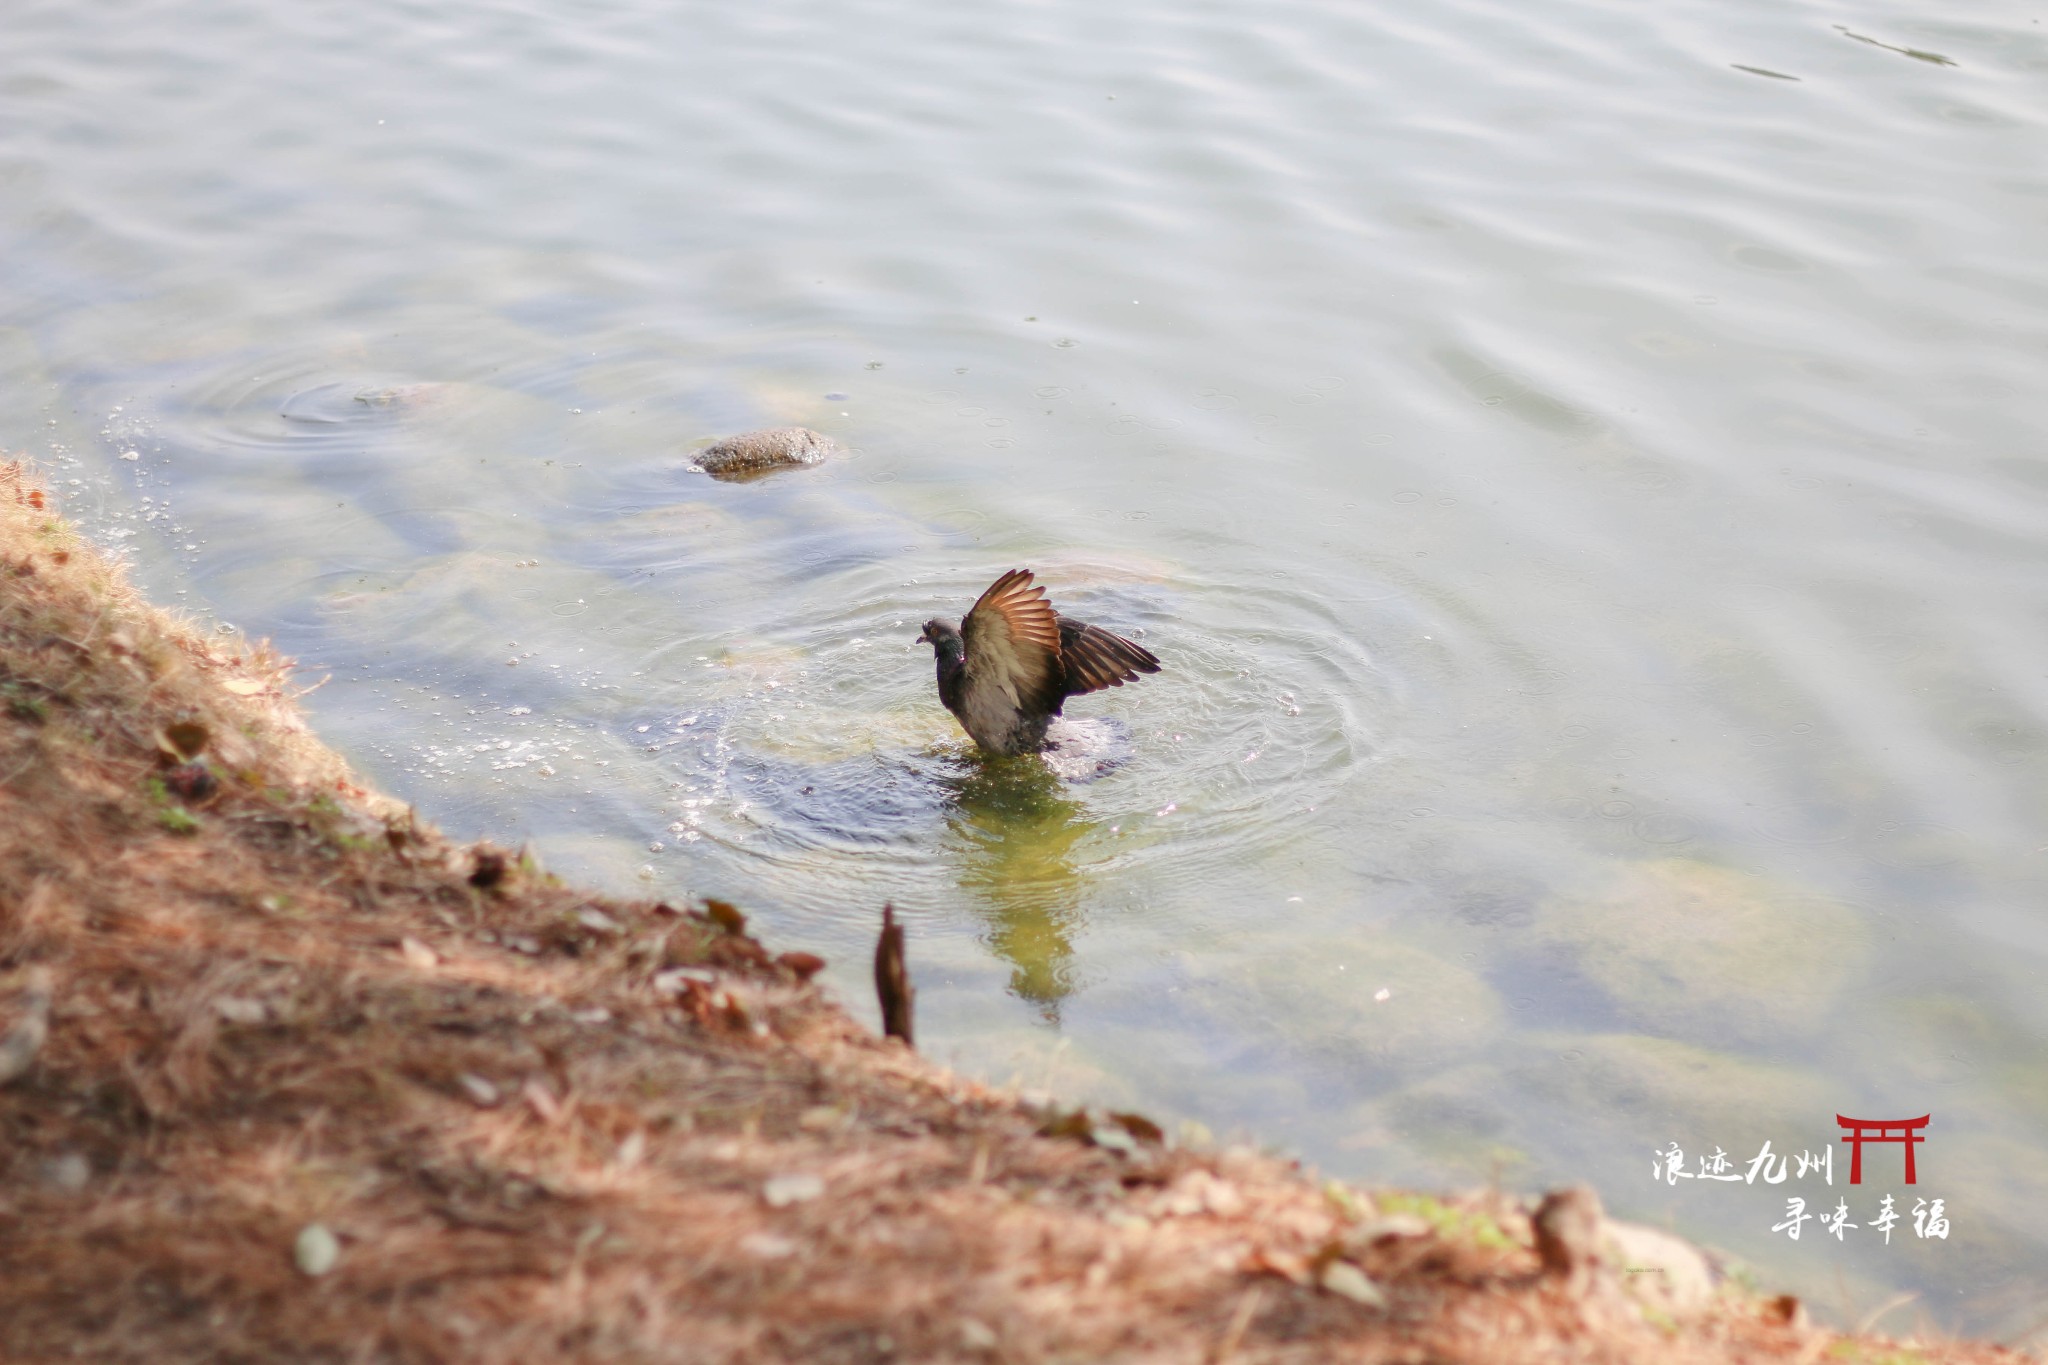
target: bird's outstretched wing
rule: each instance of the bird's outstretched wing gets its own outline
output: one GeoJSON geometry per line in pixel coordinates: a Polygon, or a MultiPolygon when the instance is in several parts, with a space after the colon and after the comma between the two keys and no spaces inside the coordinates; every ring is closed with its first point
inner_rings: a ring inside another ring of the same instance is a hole
{"type": "Polygon", "coordinates": [[[1151,652],[1129,640],[1095,626],[1060,616],[1057,620],[1065,669],[1064,696],[1073,696],[1138,680],[1139,675],[1159,672],[1160,662],[1151,652]]]}
{"type": "Polygon", "coordinates": [[[987,589],[961,623],[966,659],[978,686],[997,685],[1020,711],[1042,714],[1057,707],[1063,695],[1060,620],[1027,570],[1010,570],[1001,576],[987,589]]]}

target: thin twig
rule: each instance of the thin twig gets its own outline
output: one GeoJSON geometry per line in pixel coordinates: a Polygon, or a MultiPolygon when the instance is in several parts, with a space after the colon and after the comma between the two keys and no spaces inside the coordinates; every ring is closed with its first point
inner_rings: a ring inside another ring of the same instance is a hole
{"type": "Polygon", "coordinates": [[[1263,1300],[1264,1288],[1256,1285],[1247,1290],[1241,1298],[1224,1333],[1208,1358],[1208,1365],[1223,1365],[1238,1349],[1263,1300]]]}

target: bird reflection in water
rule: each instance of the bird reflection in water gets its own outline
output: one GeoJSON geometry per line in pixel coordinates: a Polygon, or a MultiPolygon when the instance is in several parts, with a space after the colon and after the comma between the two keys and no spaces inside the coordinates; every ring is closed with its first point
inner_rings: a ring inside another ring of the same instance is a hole
{"type": "Polygon", "coordinates": [[[1011,990],[1037,1006],[1047,1022],[1058,1022],[1060,1003],[1073,988],[1073,936],[1083,924],[1083,885],[1075,859],[1075,846],[1100,827],[1070,795],[1071,785],[1036,756],[966,758],[943,782],[949,798],[949,843],[960,860],[959,880],[987,924],[990,948],[1012,965],[1011,990]]]}

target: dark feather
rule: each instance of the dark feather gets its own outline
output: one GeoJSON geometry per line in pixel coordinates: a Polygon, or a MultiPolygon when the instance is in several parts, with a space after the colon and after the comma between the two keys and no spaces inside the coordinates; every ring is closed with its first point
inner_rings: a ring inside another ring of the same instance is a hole
{"type": "Polygon", "coordinates": [[[1149,651],[1129,640],[1095,626],[1059,616],[1058,623],[1065,674],[1063,697],[1080,695],[1107,687],[1118,687],[1138,680],[1139,675],[1159,672],[1160,662],[1149,651]]]}

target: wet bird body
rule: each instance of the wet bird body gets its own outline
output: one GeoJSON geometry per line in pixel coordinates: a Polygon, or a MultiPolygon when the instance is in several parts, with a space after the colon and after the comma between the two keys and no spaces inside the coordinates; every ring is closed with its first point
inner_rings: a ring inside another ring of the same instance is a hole
{"type": "Polygon", "coordinates": [[[1103,629],[1055,613],[1029,570],[1011,570],[995,580],[958,627],[941,620],[928,621],[918,639],[934,645],[939,698],[981,748],[997,754],[1031,753],[1045,748],[1047,727],[1069,697],[1138,680],[1138,675],[1159,672],[1159,660],[1143,647],[1103,629]]]}

